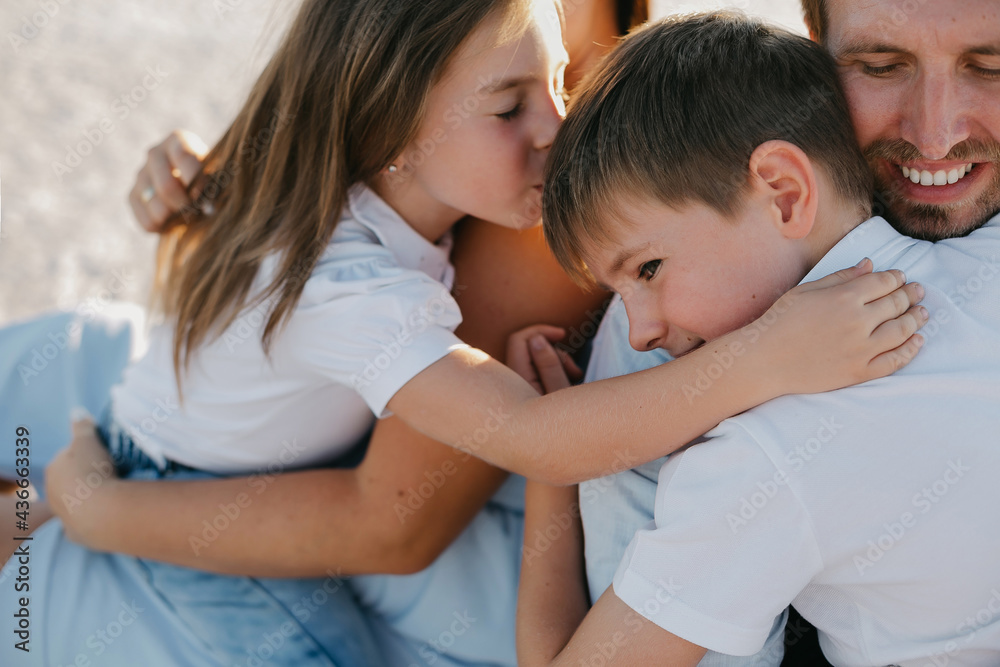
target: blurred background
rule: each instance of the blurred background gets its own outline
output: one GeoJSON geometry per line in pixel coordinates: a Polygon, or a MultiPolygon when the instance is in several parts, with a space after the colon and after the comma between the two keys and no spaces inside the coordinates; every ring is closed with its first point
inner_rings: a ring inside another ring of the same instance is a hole
{"type": "MultiPolygon", "coordinates": [[[[128,207],[127,196],[148,149],[174,128],[191,129],[212,145],[228,124],[275,46],[297,3],[277,0],[175,0],[169,3],[133,0],[4,0],[0,8],[0,316],[0,325],[49,310],[101,310],[110,299],[145,303],[150,289],[155,238],[140,231],[128,207]]],[[[804,32],[798,0],[733,0],[729,2],[660,0],[652,3],[654,16],[729,6],[768,17],[796,31],[804,32]]]]}

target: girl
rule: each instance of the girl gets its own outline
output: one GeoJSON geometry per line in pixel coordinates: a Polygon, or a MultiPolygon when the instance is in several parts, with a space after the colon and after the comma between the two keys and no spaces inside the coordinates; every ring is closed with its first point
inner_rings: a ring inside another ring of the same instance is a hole
{"type": "MultiPolygon", "coordinates": [[[[769,330],[768,344],[754,347],[747,360],[787,359],[794,367],[778,373],[773,386],[759,387],[755,373],[733,372],[715,404],[682,409],[669,403],[712,357],[710,348],[628,381],[601,383],[540,399],[527,383],[450,334],[460,315],[448,292],[447,230],[467,215],[516,226],[535,217],[542,164],[561,115],[560,81],[564,58],[554,6],[547,3],[307,3],[237,121],[205,161],[215,210],[199,215],[166,238],[161,251],[162,299],[169,322],[154,332],[149,354],[129,370],[99,428],[123,472],[134,477],[245,473],[273,463],[295,467],[333,459],[351,447],[387,407],[427,434],[548,482],[581,479],[615,465],[624,444],[639,461],[660,457],[729,414],[786,391],[810,391],[889,371],[881,352],[915,342],[878,336],[835,373],[802,363],[813,356],[793,345],[818,307],[841,321],[862,319],[840,296],[818,288],[769,330]],[[657,416],[643,415],[642,402],[668,392],[657,416]],[[551,416],[569,411],[580,422],[550,430],[551,416]],[[822,384],[801,378],[807,372],[836,379],[822,384]]],[[[138,605],[158,630],[149,647],[126,636],[103,650],[171,651],[171,660],[191,664],[209,652],[219,659],[304,664],[366,635],[357,623],[310,623],[317,609],[297,608],[298,601],[343,593],[339,585],[220,577],[142,560],[87,553],[78,555],[77,580],[92,582],[91,572],[112,573],[119,591],[142,596],[138,605]],[[176,632],[165,647],[163,626],[176,632]]],[[[200,517],[212,532],[189,533],[186,548],[203,554],[255,499],[239,493],[200,517]]],[[[807,334],[828,348],[842,338],[866,339],[851,328],[807,334]]],[[[36,535],[35,548],[58,543],[58,524],[51,524],[36,535]]],[[[374,662],[363,644],[343,659],[346,664],[374,662]]],[[[860,288],[866,302],[885,292],[874,278],[860,288]]],[[[882,321],[888,303],[862,309],[866,320],[882,321]]],[[[81,513],[98,510],[97,495],[72,506],[81,513]]],[[[75,638],[67,636],[57,660],[71,659],[75,638]]],[[[57,589],[50,579],[41,597],[57,589]]]]}

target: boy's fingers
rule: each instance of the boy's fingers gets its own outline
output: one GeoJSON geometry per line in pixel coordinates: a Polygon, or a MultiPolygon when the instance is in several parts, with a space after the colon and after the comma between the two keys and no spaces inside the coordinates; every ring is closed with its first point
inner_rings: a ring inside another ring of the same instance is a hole
{"type": "Polygon", "coordinates": [[[867,304],[865,310],[873,318],[873,328],[877,328],[882,323],[900,317],[921,301],[924,295],[924,288],[918,283],[910,283],[890,293],[867,304]]]}
{"type": "Polygon", "coordinates": [[[537,335],[541,335],[549,341],[556,342],[562,339],[565,335],[565,329],[551,325],[540,324],[530,327],[525,330],[529,339],[537,335]]]}
{"type": "Polygon", "coordinates": [[[531,357],[540,379],[547,393],[569,386],[570,383],[563,368],[563,365],[554,347],[541,335],[531,338],[531,357]]]}
{"type": "Polygon", "coordinates": [[[874,379],[889,376],[907,365],[915,358],[925,341],[921,335],[915,334],[898,347],[882,354],[873,359],[869,366],[870,375],[869,379],[874,379]]]}
{"type": "Polygon", "coordinates": [[[570,354],[566,351],[559,348],[555,348],[565,371],[571,380],[576,381],[582,379],[584,372],[576,363],[570,354]]]}
{"type": "Polygon", "coordinates": [[[929,319],[929,314],[926,308],[922,306],[915,306],[910,308],[902,315],[894,319],[885,322],[877,327],[872,334],[872,339],[879,348],[883,349],[892,350],[908,341],[916,332],[926,324],[929,319]]]}
{"type": "Polygon", "coordinates": [[[807,290],[828,288],[843,284],[871,272],[873,267],[870,259],[866,258],[854,267],[843,269],[825,277],[805,284],[800,287],[807,290]]]}
{"type": "Polygon", "coordinates": [[[906,284],[905,274],[899,270],[894,269],[886,271],[881,271],[862,276],[852,281],[848,286],[852,293],[857,296],[860,302],[866,304],[886,296],[897,290],[906,284]]]}

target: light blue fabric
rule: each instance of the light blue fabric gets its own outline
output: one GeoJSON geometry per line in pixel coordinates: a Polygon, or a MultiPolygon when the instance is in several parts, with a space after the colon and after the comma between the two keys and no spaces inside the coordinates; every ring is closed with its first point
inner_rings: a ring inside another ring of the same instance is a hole
{"type": "Polygon", "coordinates": [[[375,629],[387,655],[387,664],[403,667],[478,665],[516,666],[515,615],[523,530],[524,478],[513,475],[459,537],[430,567],[417,574],[404,576],[379,575],[354,577],[350,583],[364,603],[388,623],[375,629]]]}
{"type": "MultiPolygon", "coordinates": [[[[632,467],[635,462],[627,451],[620,456],[620,464],[607,476],[579,484],[581,515],[584,529],[587,576],[591,597],[594,602],[611,584],[622,557],[636,532],[652,524],[658,476],[666,457],[641,466],[632,467]]],[[[595,338],[585,380],[589,382],[646,370],[671,360],[670,354],[660,349],[639,353],[629,345],[627,316],[621,297],[614,297],[595,338]]],[[[739,657],[710,652],[700,662],[701,667],[762,667],[779,665],[784,654],[783,636],[787,615],[787,609],[775,622],[764,648],[755,656],[739,657]]]]}
{"type": "MultiPolygon", "coordinates": [[[[11,641],[0,642],[0,665],[60,666],[80,663],[106,666],[299,665],[309,666],[439,665],[445,667],[515,664],[514,621],[523,519],[524,478],[512,477],[464,532],[430,567],[415,575],[314,579],[264,579],[220,576],[121,555],[96,553],[69,542],[56,519],[38,529],[29,543],[30,567],[31,653],[18,652],[11,641]]],[[[40,483],[46,462],[70,440],[69,411],[79,404],[99,416],[130,357],[130,347],[141,332],[141,317],[126,308],[86,321],[73,314],[57,313],[0,329],[1,426],[12,434],[19,424],[31,429],[32,477],[40,483]],[[64,342],[59,332],[74,331],[64,342]]],[[[10,619],[18,609],[18,564],[12,559],[0,573],[0,617],[10,619]]],[[[13,450],[0,454],[0,469],[13,472],[13,450]]],[[[156,478],[157,470],[134,471],[132,478],[156,478]]],[[[207,473],[178,472],[172,478],[207,477],[207,473]]]]}
{"type": "MultiPolygon", "coordinates": [[[[0,328],[0,441],[10,440],[18,426],[25,426],[30,432],[31,454],[30,479],[42,494],[44,465],[70,441],[70,409],[83,406],[97,416],[109,400],[109,388],[119,381],[134,346],[142,344],[143,311],[135,306],[111,304],[99,313],[53,313],[0,328]]],[[[14,450],[8,447],[0,453],[0,477],[14,479],[14,450]]]]}

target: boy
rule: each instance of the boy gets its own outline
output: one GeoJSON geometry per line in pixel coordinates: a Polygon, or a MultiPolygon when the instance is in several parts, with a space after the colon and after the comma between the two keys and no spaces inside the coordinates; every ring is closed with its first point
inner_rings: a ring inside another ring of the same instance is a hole
{"type": "MultiPolygon", "coordinates": [[[[654,525],[635,534],[614,577],[614,584],[587,615],[575,539],[555,540],[540,558],[526,549],[518,619],[521,664],[695,664],[708,650],[747,656],[761,649],[777,616],[791,602],[819,629],[825,654],[835,665],[996,664],[1000,659],[1000,620],[989,604],[1000,583],[1000,513],[995,508],[995,478],[1000,472],[1000,320],[996,257],[1000,252],[1000,221],[996,217],[967,239],[929,244],[902,237],[880,218],[870,219],[870,178],[856,144],[832,62],[808,41],[738,16],[719,14],[663,22],[633,34],[602,66],[571,109],[551,154],[544,210],[547,238],[565,268],[620,292],[629,317],[631,345],[638,350],[663,349],[677,357],[754,319],[794,284],[870,256],[878,269],[897,267],[925,286],[933,320],[924,333],[929,343],[914,363],[894,377],[823,395],[784,397],[722,423],[702,443],[670,457],[659,472],[654,525]]],[[[574,499],[562,490],[533,486],[529,491],[525,545],[574,499]]],[[[740,360],[740,344],[705,371],[707,384],[740,360]]],[[[698,401],[705,387],[692,386],[687,400],[698,401]]],[[[743,328],[748,343],[760,332],[743,328]]]]}

